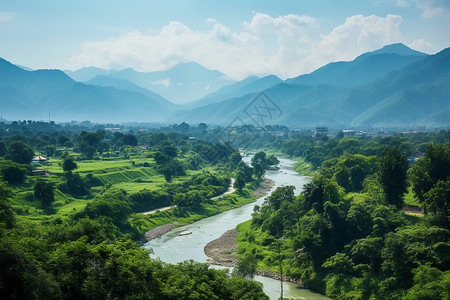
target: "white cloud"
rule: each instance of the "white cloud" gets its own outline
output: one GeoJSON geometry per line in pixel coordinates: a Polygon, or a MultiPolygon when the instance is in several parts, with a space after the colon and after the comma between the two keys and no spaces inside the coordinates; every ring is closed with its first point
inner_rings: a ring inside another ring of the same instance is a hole
{"type": "Polygon", "coordinates": [[[435,17],[442,16],[450,17],[450,1],[448,0],[416,0],[417,4],[417,6],[423,10],[423,14],[422,14],[424,18],[431,18],[435,17]]]}
{"type": "Polygon", "coordinates": [[[0,23],[5,22],[3,23],[10,22],[14,19],[15,15],[14,13],[4,12],[0,12],[0,23]]]}
{"type": "Polygon", "coordinates": [[[109,69],[118,69],[130,67],[142,71],[155,71],[169,68],[181,62],[195,61],[211,69],[217,69],[234,78],[241,79],[250,75],[262,75],[273,74],[286,78],[309,72],[331,61],[350,60],[363,52],[375,50],[389,43],[399,42],[401,38],[399,27],[402,21],[401,16],[389,15],[385,17],[357,15],[347,18],[343,24],[324,34],[320,32],[320,26],[315,19],[307,16],[289,15],[276,17],[256,12],[250,22],[243,22],[240,31],[231,30],[228,26],[209,19],[210,27],[207,31],[195,31],[180,22],[171,22],[158,31],[150,31],[145,33],[134,31],[107,40],[83,43],[81,53],[71,58],[71,64],[68,68],[75,69],[92,65],[109,69]]]}
{"type": "Polygon", "coordinates": [[[396,0],[396,5],[400,7],[407,8],[405,7],[410,7],[411,5],[411,3],[407,0],[396,0]]]}
{"type": "Polygon", "coordinates": [[[430,43],[426,41],[423,39],[417,39],[419,40],[415,40],[407,45],[409,47],[418,51],[431,54],[436,52],[436,48],[430,43]]]}
{"type": "Polygon", "coordinates": [[[395,15],[389,15],[385,18],[380,17],[373,15],[365,17],[361,15],[356,15],[346,19],[345,23],[333,29],[331,33],[322,37],[320,41],[316,43],[319,54],[326,61],[339,59],[350,60],[361,53],[377,49],[385,45],[397,42],[401,39],[401,34],[399,28],[402,18],[395,15]]]}
{"type": "Polygon", "coordinates": [[[150,84],[155,85],[162,85],[166,87],[169,87],[170,85],[170,76],[169,78],[163,79],[156,81],[151,82],[150,84]]]}
{"type": "Polygon", "coordinates": [[[422,10],[422,16],[425,18],[430,18],[443,16],[446,17],[450,17],[450,0],[395,0],[397,6],[406,8],[411,6],[411,4],[415,4],[418,8],[422,10]]]}

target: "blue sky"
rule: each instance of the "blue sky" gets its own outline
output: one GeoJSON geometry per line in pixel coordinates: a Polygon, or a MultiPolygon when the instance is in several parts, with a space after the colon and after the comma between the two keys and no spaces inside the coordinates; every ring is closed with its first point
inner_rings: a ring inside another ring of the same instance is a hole
{"type": "Polygon", "coordinates": [[[450,45],[450,0],[378,0],[372,1],[350,0],[242,1],[180,0],[154,1],[134,0],[124,1],[112,0],[106,1],[16,0],[1,2],[0,7],[0,56],[14,63],[34,68],[45,68],[76,69],[91,65],[108,69],[119,69],[131,67],[141,71],[151,71],[169,68],[180,62],[195,61],[211,69],[218,69],[234,79],[241,79],[249,75],[261,75],[273,74],[286,78],[309,72],[331,61],[350,60],[362,53],[380,48],[387,44],[401,42],[415,49],[429,53],[435,53],[450,45]]]}

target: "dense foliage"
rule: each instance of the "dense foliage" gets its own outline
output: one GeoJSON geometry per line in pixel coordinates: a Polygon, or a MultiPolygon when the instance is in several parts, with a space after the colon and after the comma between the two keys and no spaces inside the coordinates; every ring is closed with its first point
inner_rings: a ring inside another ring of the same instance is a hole
{"type": "MultiPolygon", "coordinates": [[[[205,299],[267,299],[261,285],[241,278],[230,278],[225,271],[210,269],[207,264],[185,262],[178,265],[169,265],[149,258],[149,253],[121,235],[113,226],[100,220],[94,220],[90,218],[83,218],[76,221],[67,221],[49,226],[39,226],[33,223],[25,222],[15,225],[14,216],[10,210],[7,188],[2,184],[0,188],[1,213],[0,218],[0,298],[5,299],[205,299]]],[[[89,210],[95,218],[95,211],[101,208],[93,208],[89,210]]],[[[110,217],[121,217],[111,211],[110,217]]],[[[116,209],[112,205],[109,209],[116,209]]]]}
{"type": "Polygon", "coordinates": [[[0,124],[0,169],[1,173],[0,194],[0,299],[267,299],[261,284],[230,276],[227,271],[210,269],[208,265],[191,261],[173,265],[150,259],[149,252],[137,245],[144,232],[160,224],[187,219],[186,223],[239,205],[242,196],[249,201],[253,199],[244,186],[249,182],[257,182],[252,168],[243,163],[239,153],[228,145],[197,140],[188,143],[188,136],[176,133],[146,133],[140,134],[113,132],[100,128],[96,130],[36,122],[14,122],[4,131],[5,124],[0,124]],[[222,194],[230,187],[230,178],[239,172],[246,174],[239,195],[216,200],[211,199],[222,194]],[[177,206],[166,220],[168,213],[146,216],[142,212],[172,205],[177,206]],[[43,153],[51,162],[30,163],[36,153],[43,153]],[[114,185],[127,184],[139,187],[141,183],[152,189],[118,188],[114,185]],[[38,176],[31,176],[30,170],[39,170],[38,176]]]}
{"type": "MultiPolygon", "coordinates": [[[[450,236],[449,215],[450,143],[427,146],[425,153],[409,171],[406,155],[397,149],[407,149],[404,145],[394,146],[372,156],[343,152],[343,156],[323,161],[318,173],[304,188],[301,194],[295,198],[293,187],[289,186],[277,188],[261,207],[256,207],[250,224],[240,227],[239,244],[239,256],[243,259],[256,257],[259,267],[271,269],[277,272],[281,270],[294,278],[301,279],[306,285],[337,299],[446,299],[450,297],[450,236]],[[401,209],[403,205],[403,196],[407,191],[408,175],[415,194],[427,214],[420,216],[405,214],[401,209]]],[[[363,146],[358,152],[368,151],[363,146]]]]}

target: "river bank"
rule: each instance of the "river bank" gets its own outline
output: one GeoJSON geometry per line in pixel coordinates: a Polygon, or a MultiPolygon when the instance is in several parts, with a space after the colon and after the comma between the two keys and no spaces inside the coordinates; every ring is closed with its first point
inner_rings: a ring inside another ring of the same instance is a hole
{"type": "MultiPolygon", "coordinates": [[[[216,265],[235,268],[238,261],[237,254],[238,245],[236,241],[236,238],[239,233],[235,228],[227,231],[218,238],[208,243],[204,248],[204,252],[208,257],[207,262],[211,265],[216,265]]],[[[258,269],[255,274],[261,276],[274,279],[276,280],[280,280],[280,274],[269,270],[260,270],[258,269]]],[[[303,283],[299,280],[296,280],[287,276],[283,276],[283,281],[297,284],[303,287],[303,283]]]]}
{"type": "MultiPolygon", "coordinates": [[[[161,237],[175,228],[181,225],[186,225],[182,224],[177,225],[174,221],[174,223],[169,223],[162,225],[156,227],[144,233],[144,241],[148,242],[154,239],[161,237]]],[[[267,195],[274,185],[275,183],[274,181],[266,178],[262,181],[257,189],[252,192],[254,199],[256,199],[267,195]]],[[[209,217],[209,215],[205,215],[204,218],[209,217]]],[[[235,208],[234,206],[229,209],[235,208]]]]}
{"type": "MultiPolygon", "coordinates": [[[[218,238],[208,243],[204,248],[204,252],[208,258],[207,261],[210,265],[216,265],[228,267],[235,267],[238,261],[237,254],[238,245],[236,239],[239,233],[235,228],[234,228],[225,232],[218,238]]],[[[261,184],[259,188],[254,192],[258,198],[267,196],[275,183],[273,180],[265,179],[261,184]]],[[[269,270],[257,270],[255,275],[266,277],[278,280],[280,280],[280,274],[269,270]]],[[[297,284],[302,285],[301,281],[288,277],[283,276],[283,280],[297,284]]]]}

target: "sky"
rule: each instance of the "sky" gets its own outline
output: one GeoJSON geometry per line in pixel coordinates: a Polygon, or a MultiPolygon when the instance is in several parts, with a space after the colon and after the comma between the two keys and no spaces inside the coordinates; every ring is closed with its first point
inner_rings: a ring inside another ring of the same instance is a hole
{"type": "Polygon", "coordinates": [[[194,61],[210,69],[219,70],[231,78],[239,80],[251,75],[263,76],[273,74],[285,79],[308,73],[332,61],[351,60],[363,53],[381,48],[385,45],[400,42],[416,50],[432,54],[450,46],[450,0],[279,0],[275,1],[255,0],[230,0],[226,1],[206,0],[168,0],[164,1],[142,0],[79,0],[75,1],[49,0],[16,0],[0,2],[0,57],[19,65],[35,69],[66,69],[75,70],[89,66],[111,69],[131,68],[147,72],[168,69],[179,63],[194,61]]]}

